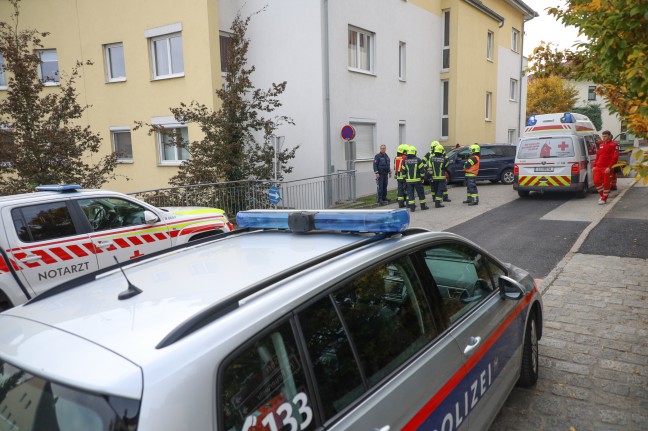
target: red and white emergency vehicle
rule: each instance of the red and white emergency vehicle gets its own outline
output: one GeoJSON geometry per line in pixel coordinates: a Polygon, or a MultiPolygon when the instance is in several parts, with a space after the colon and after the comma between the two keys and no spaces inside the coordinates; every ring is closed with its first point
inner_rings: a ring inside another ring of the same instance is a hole
{"type": "Polygon", "coordinates": [[[38,192],[0,197],[0,285],[0,311],[22,303],[58,284],[115,264],[115,260],[123,262],[193,240],[233,230],[233,226],[222,210],[211,208],[158,208],[124,194],[101,190],[86,190],[77,185],[37,187],[38,192]]]}
{"type": "Polygon", "coordinates": [[[541,191],[578,192],[584,197],[593,186],[592,168],[596,155],[597,147],[596,140],[598,135],[594,126],[587,116],[575,113],[555,113],[530,116],[519,142],[515,161],[513,186],[521,197],[527,197],[531,191],[541,191]]]}

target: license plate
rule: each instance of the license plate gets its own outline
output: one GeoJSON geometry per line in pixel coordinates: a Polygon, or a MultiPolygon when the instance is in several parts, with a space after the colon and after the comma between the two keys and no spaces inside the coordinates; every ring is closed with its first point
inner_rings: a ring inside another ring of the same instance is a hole
{"type": "Polygon", "coordinates": [[[536,167],[535,169],[534,167],[534,172],[553,172],[554,170],[554,168],[552,167],[536,167]]]}

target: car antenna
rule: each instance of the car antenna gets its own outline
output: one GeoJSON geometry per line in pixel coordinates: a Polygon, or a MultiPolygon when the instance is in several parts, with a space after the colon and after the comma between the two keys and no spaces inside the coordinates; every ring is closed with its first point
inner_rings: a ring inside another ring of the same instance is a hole
{"type": "Polygon", "coordinates": [[[128,283],[127,289],[119,293],[118,298],[120,300],[125,300],[137,295],[143,292],[143,291],[131,283],[131,282],[126,275],[121,265],[116,256],[113,257],[117,264],[120,270],[128,283]]]}

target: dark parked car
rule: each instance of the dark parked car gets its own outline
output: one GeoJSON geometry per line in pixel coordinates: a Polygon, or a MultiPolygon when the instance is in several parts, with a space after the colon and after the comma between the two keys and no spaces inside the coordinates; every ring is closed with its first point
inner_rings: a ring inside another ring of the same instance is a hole
{"type": "MultiPolygon", "coordinates": [[[[514,180],[513,170],[516,151],[516,146],[512,144],[480,144],[480,167],[477,180],[489,180],[493,182],[501,182],[508,185],[512,184],[514,180]]],[[[447,173],[448,183],[464,181],[465,177],[463,166],[470,153],[468,146],[451,150],[448,154],[449,161],[447,173]]]]}

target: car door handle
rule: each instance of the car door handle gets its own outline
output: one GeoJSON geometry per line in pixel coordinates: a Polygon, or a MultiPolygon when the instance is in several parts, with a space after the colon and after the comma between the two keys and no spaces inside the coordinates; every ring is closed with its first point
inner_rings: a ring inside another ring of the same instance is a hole
{"type": "Polygon", "coordinates": [[[388,431],[390,430],[390,426],[388,425],[386,425],[380,428],[375,428],[371,430],[373,431],[388,431]]]}
{"type": "Polygon", "coordinates": [[[98,248],[104,249],[108,248],[113,245],[114,245],[114,241],[110,240],[105,240],[107,241],[97,241],[97,243],[96,244],[98,248]]]}
{"type": "Polygon", "coordinates": [[[38,255],[29,253],[31,254],[28,254],[23,258],[20,259],[21,262],[30,263],[32,263],[42,259],[42,257],[38,255]]]}
{"type": "Polygon", "coordinates": [[[468,343],[463,352],[465,354],[467,354],[477,347],[481,342],[481,337],[477,336],[478,337],[470,337],[468,343]]]}

